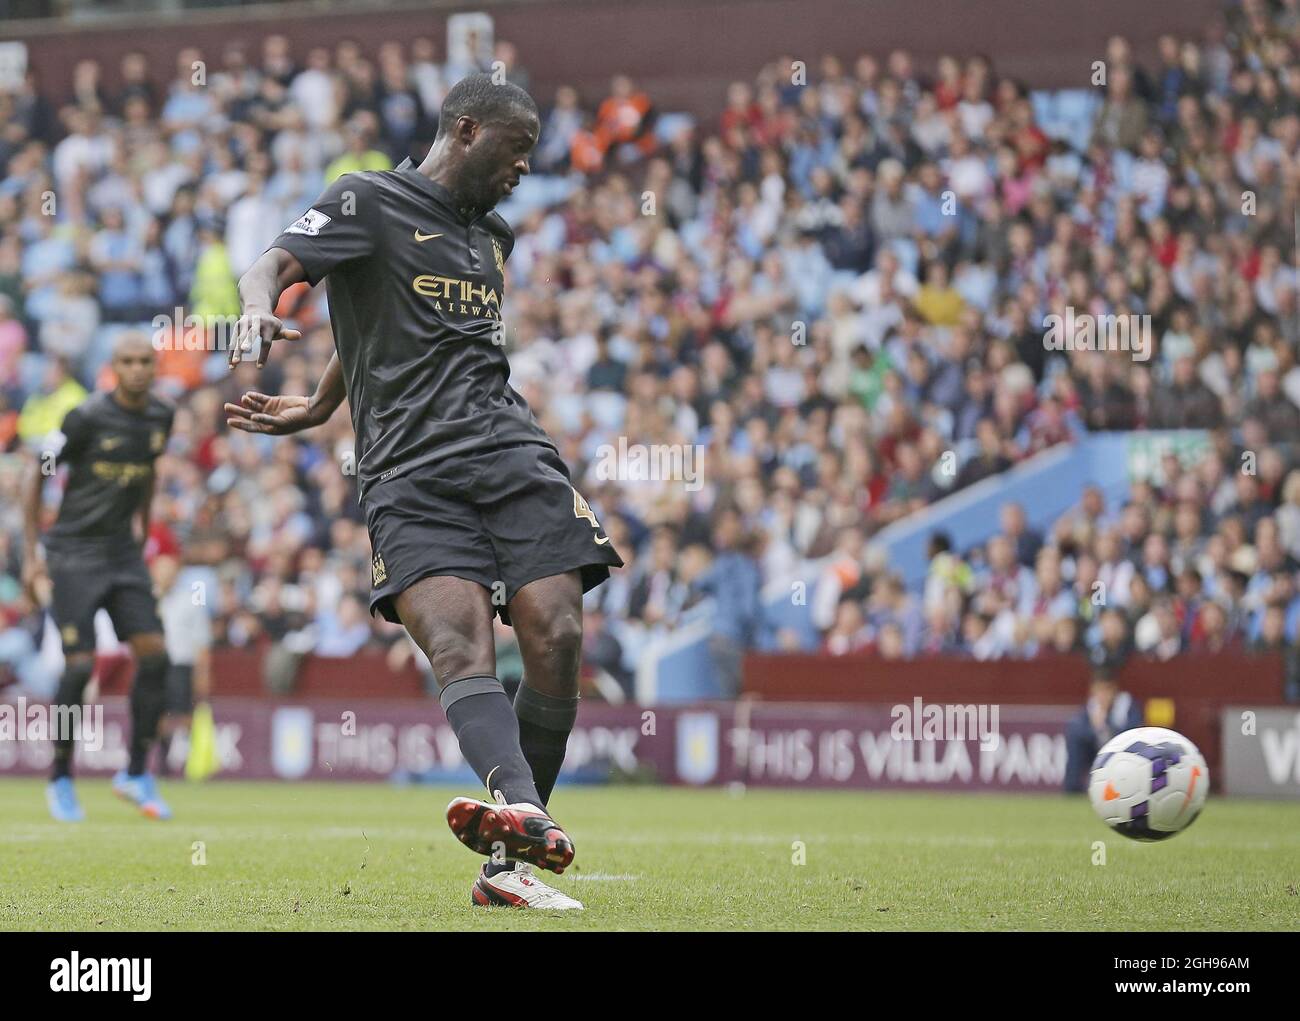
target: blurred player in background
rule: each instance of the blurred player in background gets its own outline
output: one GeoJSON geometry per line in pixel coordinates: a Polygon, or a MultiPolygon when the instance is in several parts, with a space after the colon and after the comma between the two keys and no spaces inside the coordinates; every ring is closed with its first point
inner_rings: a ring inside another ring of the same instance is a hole
{"type": "Polygon", "coordinates": [[[273,315],[280,293],[293,283],[326,279],[336,352],[312,398],[249,394],[226,408],[232,428],[283,434],[325,422],[347,395],[357,438],[358,481],[373,552],[371,610],[405,626],[433,665],[444,710],[467,759],[496,802],[456,798],[446,812],[453,833],[474,851],[491,856],[471,889],[474,904],[576,909],[582,904],[536,879],[528,864],[562,873],[574,857],[573,843],[546,811],[577,713],[583,594],[623,563],[523,398],[510,387],[500,306],[514,233],[493,208],[528,173],[540,126],[536,105],[523,88],[474,73],[446,94],[433,147],[418,169],[408,161],[393,171],[344,174],[283,234],[240,280],[242,312],[232,364],[257,341],[262,365],[274,340],[299,338],[273,315]],[[515,627],[526,672],[512,705],[497,676],[492,625],[494,613],[515,627]]]}
{"type": "MultiPolygon", "coordinates": [[[[154,463],[165,448],[175,412],[172,405],[151,393],[155,372],[155,352],[148,336],[134,332],[122,334],[111,358],[117,384],[111,392],[94,394],[67,413],[58,432],[48,437],[30,471],[25,497],[25,552],[22,578],[33,600],[46,596],[62,642],[66,666],[52,705],[61,709],[80,706],[94,667],[96,610],[106,608],[118,636],[128,641],[137,665],[130,697],[131,729],[128,766],[113,777],[113,791],[152,819],[167,819],[172,815],[148,770],[148,755],[156,739],[165,700],[168,658],[142,545],[148,533],[154,482],[154,463]],[[50,472],[52,466],[68,466],[68,476],[57,518],[44,539],[45,555],[39,550],[43,483],[50,472]]],[[[59,821],[81,821],[84,817],[72,781],[73,733],[55,734],[53,769],[46,796],[52,816],[59,821]]]]}
{"type": "Polygon", "coordinates": [[[174,556],[163,554],[154,558],[150,568],[158,598],[169,663],[164,716],[161,723],[158,762],[159,774],[166,775],[170,772],[168,760],[173,737],[177,732],[190,730],[195,706],[207,703],[210,691],[210,670],[211,622],[205,604],[190,587],[179,580],[180,562],[174,556]]]}

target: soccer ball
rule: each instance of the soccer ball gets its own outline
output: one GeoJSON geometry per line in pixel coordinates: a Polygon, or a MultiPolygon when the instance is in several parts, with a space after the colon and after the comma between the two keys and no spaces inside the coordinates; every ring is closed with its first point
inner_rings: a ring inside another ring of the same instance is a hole
{"type": "Polygon", "coordinates": [[[1093,764],[1089,784],[1089,796],[1094,809],[1104,822],[1121,834],[1140,841],[1164,840],[1183,830],[1197,818],[1207,797],[1209,778],[1205,760],[1193,743],[1177,732],[1163,728],[1143,727],[1120,733],[1101,748],[1093,764]]]}

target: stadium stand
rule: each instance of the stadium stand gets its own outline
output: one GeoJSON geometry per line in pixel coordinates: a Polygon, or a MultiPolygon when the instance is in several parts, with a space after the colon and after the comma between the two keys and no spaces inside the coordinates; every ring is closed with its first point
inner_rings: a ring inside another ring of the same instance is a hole
{"type": "MultiPolygon", "coordinates": [[[[741,655],[752,648],[986,659],[1087,653],[1097,664],[1237,649],[1292,651],[1300,624],[1300,382],[1295,213],[1300,171],[1300,18],[1295,3],[1230,5],[1202,39],[1162,38],[1156,64],[1140,65],[1123,38],[1111,40],[1100,86],[1035,93],[976,55],[945,55],[929,75],[906,52],[820,60],[800,86],[780,60],[727,87],[712,121],[666,112],[628,76],[616,77],[605,96],[546,95],[535,173],[501,211],[516,230],[506,307],[512,378],[552,435],[629,566],[591,596],[587,658],[625,691],[664,636],[696,634],[722,694],[738,691],[741,655]],[[952,496],[1101,434],[1193,429],[1115,491],[1087,490],[1063,513],[1004,504],[995,533],[964,544],[933,528],[921,577],[897,574],[883,541],[952,496]],[[1094,316],[1149,316],[1151,356],[1048,349],[1044,318],[1069,308],[1094,316]],[[600,470],[619,440],[653,450],[700,451],[698,478],[638,481],[600,470]],[[790,591],[807,584],[806,611],[789,615],[790,591]]],[[[181,407],[160,473],[151,549],[184,557],[182,584],[205,583],[215,644],[247,648],[267,640],[295,655],[346,656],[377,646],[399,665],[413,654],[401,630],[364,615],[371,554],[357,505],[347,416],[298,438],[274,440],[226,431],[220,406],[247,388],[309,394],[332,349],[323,288],[287,295],[284,307],[306,336],[262,371],[227,372],[218,326],[239,313],[235,282],[268,243],[341,173],[390,167],[431,139],[444,91],[464,73],[498,59],[525,86],[527,47],[504,42],[467,64],[444,61],[430,39],[312,48],[299,63],[275,34],[254,49],[180,50],[166,82],[138,55],[127,56],[112,90],[93,59],[76,67],[75,101],[55,107],[32,76],[0,100],[0,441],[10,453],[0,472],[0,661],[37,690],[48,676],[40,620],[18,586],[21,525],[14,453],[38,445],[88,389],[105,385],[105,358],[120,330],[142,329],[160,340],[160,385],[181,407]]]]}

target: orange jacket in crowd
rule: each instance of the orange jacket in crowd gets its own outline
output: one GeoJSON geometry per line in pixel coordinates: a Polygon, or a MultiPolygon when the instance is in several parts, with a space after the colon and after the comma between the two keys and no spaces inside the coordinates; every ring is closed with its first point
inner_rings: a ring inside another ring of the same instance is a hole
{"type": "Polygon", "coordinates": [[[602,102],[598,109],[594,129],[576,132],[570,148],[570,162],[574,169],[587,174],[601,169],[606,152],[624,144],[634,144],[643,155],[648,155],[654,151],[654,135],[647,128],[652,105],[650,99],[644,92],[636,92],[624,97],[610,96],[602,102]]]}

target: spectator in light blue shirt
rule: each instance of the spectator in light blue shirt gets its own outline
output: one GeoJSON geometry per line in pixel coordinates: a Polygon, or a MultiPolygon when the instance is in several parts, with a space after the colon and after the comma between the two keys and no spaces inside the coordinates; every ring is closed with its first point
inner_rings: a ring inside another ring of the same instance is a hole
{"type": "Polygon", "coordinates": [[[825,310],[827,298],[834,275],[834,271],[814,233],[810,231],[800,233],[798,246],[784,250],[784,259],[787,278],[792,282],[800,315],[811,318],[821,316],[825,310]]]}
{"type": "Polygon", "coordinates": [[[938,239],[956,232],[958,226],[955,197],[949,192],[946,199],[942,175],[934,164],[926,163],[919,168],[919,184],[910,189],[915,229],[928,238],[938,239]]]}
{"type": "Polygon", "coordinates": [[[125,229],[121,211],[115,208],[104,209],[100,229],[91,240],[89,251],[90,261],[98,273],[100,303],[104,311],[104,318],[110,321],[129,321],[137,316],[141,304],[140,273],[141,259],[138,245],[125,229]]]}
{"type": "Polygon", "coordinates": [[[317,642],[313,651],[321,657],[346,658],[354,655],[366,645],[370,638],[371,632],[368,615],[355,595],[347,594],[341,599],[335,612],[323,612],[317,619],[317,642]]]}
{"type": "Polygon", "coordinates": [[[725,697],[735,697],[740,691],[742,657],[746,649],[753,647],[758,634],[761,614],[760,597],[761,577],[757,563],[747,550],[740,515],[729,508],[718,517],[714,530],[714,546],[718,552],[711,565],[696,582],[697,591],[713,599],[714,609],[709,647],[716,675],[725,697]]]}

